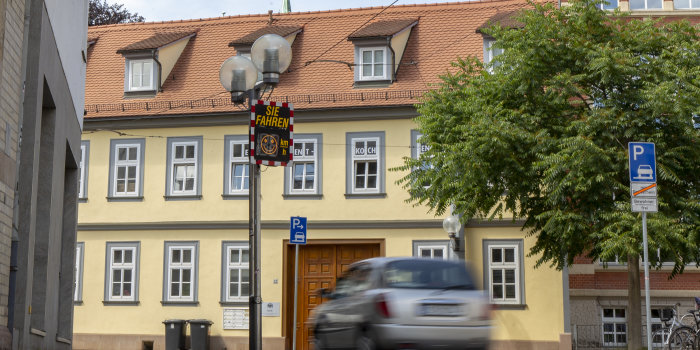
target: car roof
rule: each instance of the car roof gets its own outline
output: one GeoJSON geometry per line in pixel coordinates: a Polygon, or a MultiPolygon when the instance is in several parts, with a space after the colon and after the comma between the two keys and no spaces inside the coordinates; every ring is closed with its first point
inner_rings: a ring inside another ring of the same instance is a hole
{"type": "MultiPolygon", "coordinates": [[[[415,257],[374,257],[376,258],[371,258],[355,262],[349,267],[353,267],[359,265],[365,264],[369,264],[373,266],[373,267],[377,267],[385,265],[391,262],[400,261],[422,261],[431,260],[431,259],[415,257]]],[[[441,260],[443,262],[450,263],[454,263],[456,264],[460,262],[451,260],[441,260]]]]}

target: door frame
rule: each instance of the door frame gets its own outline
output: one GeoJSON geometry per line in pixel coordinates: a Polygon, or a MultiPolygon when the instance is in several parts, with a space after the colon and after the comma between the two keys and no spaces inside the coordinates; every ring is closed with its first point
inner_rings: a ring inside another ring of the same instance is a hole
{"type": "MultiPolygon", "coordinates": [[[[292,324],[294,291],[293,287],[294,271],[294,257],[295,245],[289,243],[289,238],[282,241],[283,248],[282,285],[283,298],[282,296],[282,336],[284,339],[285,349],[292,349],[292,331],[294,331],[294,325],[292,324]]],[[[379,247],[379,256],[383,258],[386,254],[385,247],[385,239],[313,239],[307,240],[307,245],[358,245],[377,244],[379,247]]],[[[299,300],[303,299],[300,294],[299,300]]],[[[299,264],[304,264],[301,260],[299,264]]],[[[300,250],[304,247],[300,247],[300,250]]]]}

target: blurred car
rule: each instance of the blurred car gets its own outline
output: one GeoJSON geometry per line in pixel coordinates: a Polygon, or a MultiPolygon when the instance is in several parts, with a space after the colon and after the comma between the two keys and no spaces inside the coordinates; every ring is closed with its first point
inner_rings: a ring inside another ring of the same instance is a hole
{"type": "Polygon", "coordinates": [[[328,300],[314,309],[310,318],[317,350],[340,349],[487,349],[491,330],[490,309],[487,296],[481,291],[475,289],[473,279],[463,261],[417,258],[374,258],[354,263],[338,280],[334,291],[320,290],[321,297],[328,300]]]}

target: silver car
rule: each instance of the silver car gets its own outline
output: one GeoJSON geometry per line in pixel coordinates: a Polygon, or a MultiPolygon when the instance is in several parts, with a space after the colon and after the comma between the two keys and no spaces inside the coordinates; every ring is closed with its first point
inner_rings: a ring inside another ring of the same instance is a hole
{"type": "Polygon", "coordinates": [[[433,259],[409,258],[374,258],[355,263],[339,278],[334,291],[320,290],[321,296],[328,300],[315,308],[310,319],[317,350],[342,348],[349,349],[487,349],[491,329],[490,316],[490,306],[484,292],[475,289],[472,278],[463,262],[433,259]]]}

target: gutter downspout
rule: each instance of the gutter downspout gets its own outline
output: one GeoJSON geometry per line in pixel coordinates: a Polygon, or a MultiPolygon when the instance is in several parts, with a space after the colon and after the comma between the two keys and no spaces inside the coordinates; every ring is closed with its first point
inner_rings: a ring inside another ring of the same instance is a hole
{"type": "Polygon", "coordinates": [[[157,56],[158,49],[154,49],[152,53],[152,56],[153,60],[157,63],[158,67],[157,92],[162,92],[161,80],[162,70],[162,65],[158,59],[157,56]]]}
{"type": "Polygon", "coordinates": [[[395,77],[397,72],[395,60],[395,52],[391,45],[391,41],[392,37],[387,37],[387,46],[388,46],[390,51],[391,51],[392,60],[391,69],[391,81],[392,83],[396,81],[395,77]]]}

